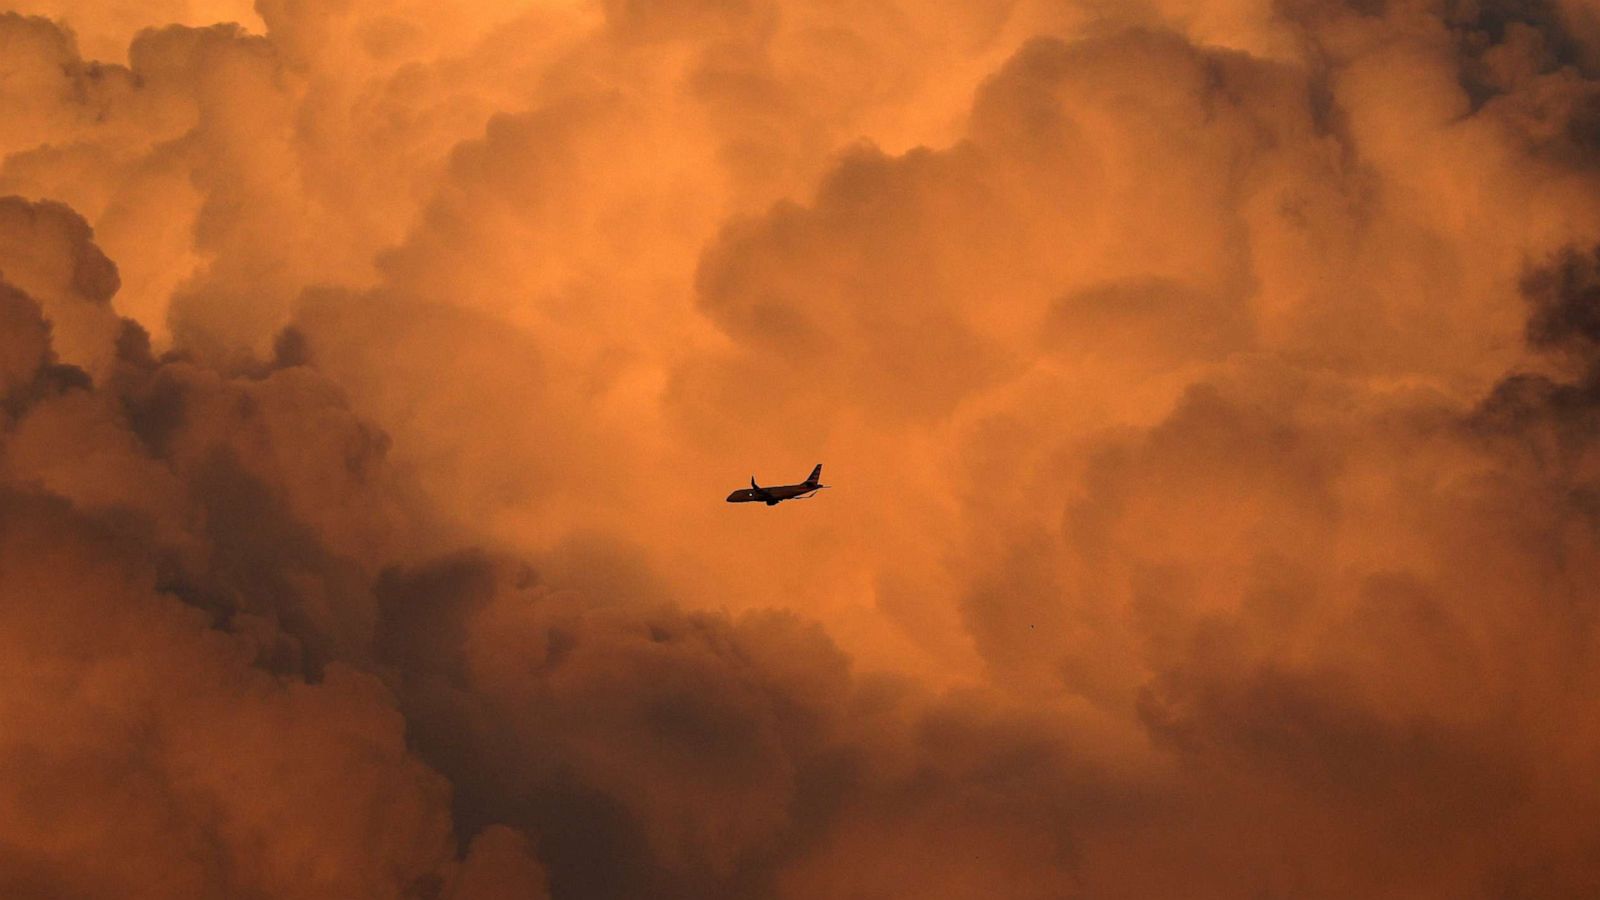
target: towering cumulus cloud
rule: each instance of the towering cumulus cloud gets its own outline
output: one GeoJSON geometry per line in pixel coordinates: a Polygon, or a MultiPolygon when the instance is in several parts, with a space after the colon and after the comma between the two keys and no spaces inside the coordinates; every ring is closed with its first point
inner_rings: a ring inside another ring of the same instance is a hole
{"type": "Polygon", "coordinates": [[[0,897],[42,898],[1593,897],[1600,888],[1600,270],[1600,9],[1586,0],[1260,0],[831,2],[681,0],[38,2],[0,13],[0,897]],[[823,461],[834,486],[814,503],[750,509],[720,502],[744,478],[791,481],[823,461]]]}

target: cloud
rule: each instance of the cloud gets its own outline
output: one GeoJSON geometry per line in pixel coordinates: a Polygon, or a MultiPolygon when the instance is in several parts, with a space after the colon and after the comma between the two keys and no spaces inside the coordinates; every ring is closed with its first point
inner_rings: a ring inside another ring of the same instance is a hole
{"type": "Polygon", "coordinates": [[[1586,896],[1596,885],[1588,700],[1594,689],[1596,234],[1594,18],[1576,3],[899,3],[848,11],[817,2],[431,6],[399,0],[343,3],[41,5],[0,19],[3,47],[0,200],[0,586],[7,687],[0,696],[0,886],[18,895],[462,897],[1497,895],[1586,896]],[[730,484],[797,478],[820,460],[835,487],[813,503],[750,511],[720,503],[730,484]]]}
{"type": "Polygon", "coordinates": [[[93,370],[105,368],[121,324],[108,305],[120,285],[116,267],[90,239],[89,225],[79,216],[62,204],[45,202],[32,204],[15,197],[0,199],[0,277],[33,298],[52,322],[53,342],[64,361],[93,370]]]}

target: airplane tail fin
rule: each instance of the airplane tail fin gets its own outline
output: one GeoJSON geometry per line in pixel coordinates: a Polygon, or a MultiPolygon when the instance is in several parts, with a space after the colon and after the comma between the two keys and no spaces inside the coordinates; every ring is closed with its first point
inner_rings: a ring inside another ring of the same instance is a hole
{"type": "Polygon", "coordinates": [[[819,464],[814,467],[806,481],[807,484],[816,484],[820,483],[822,465],[819,464]]]}

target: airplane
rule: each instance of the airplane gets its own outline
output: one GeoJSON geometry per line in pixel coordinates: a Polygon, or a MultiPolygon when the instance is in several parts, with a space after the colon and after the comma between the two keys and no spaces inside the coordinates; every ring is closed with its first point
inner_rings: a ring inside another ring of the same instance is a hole
{"type": "Polygon", "coordinates": [[[820,483],[822,466],[818,463],[805,481],[800,484],[760,487],[752,475],[750,488],[737,490],[731,493],[726,499],[729,503],[752,502],[764,502],[769,506],[774,506],[783,500],[808,498],[817,491],[829,487],[820,483]]]}

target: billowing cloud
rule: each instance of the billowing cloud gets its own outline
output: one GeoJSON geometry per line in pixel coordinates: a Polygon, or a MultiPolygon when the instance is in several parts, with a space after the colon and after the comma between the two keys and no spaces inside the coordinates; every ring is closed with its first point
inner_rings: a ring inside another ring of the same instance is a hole
{"type": "Polygon", "coordinates": [[[895,2],[860,11],[822,2],[260,3],[29,3],[0,21],[0,660],[0,894],[50,897],[1591,896],[1600,884],[1591,703],[1598,682],[1600,302],[1600,18],[1583,2],[895,2]],[[812,502],[751,511],[719,500],[749,476],[785,482],[822,461],[831,489],[812,502]]]}

